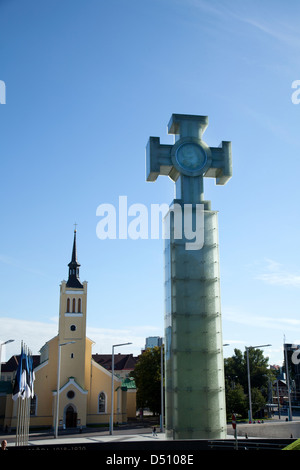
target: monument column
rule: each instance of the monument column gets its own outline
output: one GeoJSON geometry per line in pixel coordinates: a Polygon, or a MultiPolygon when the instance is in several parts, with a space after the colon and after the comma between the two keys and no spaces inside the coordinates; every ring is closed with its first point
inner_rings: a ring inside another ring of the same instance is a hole
{"type": "Polygon", "coordinates": [[[222,147],[210,148],[202,141],[202,135],[207,126],[207,116],[172,115],[168,128],[168,132],[175,135],[175,145],[161,145],[158,138],[150,137],[146,150],[147,181],[154,181],[159,174],[168,175],[176,184],[176,198],[170,206],[170,214],[164,219],[171,236],[165,240],[165,361],[166,409],[166,436],[172,439],[217,439],[226,437],[226,413],[220,290],[218,227],[217,212],[211,210],[210,202],[203,199],[203,176],[216,178],[217,184],[225,184],[231,176],[231,142],[222,142],[222,147]],[[199,236],[199,240],[192,242],[190,235],[192,228],[199,236]],[[180,231],[178,230],[178,213],[182,214],[180,231]],[[188,208],[190,217],[184,218],[188,208]],[[185,227],[188,222],[193,227],[185,227]],[[198,225],[200,224],[201,238],[198,225]]]}

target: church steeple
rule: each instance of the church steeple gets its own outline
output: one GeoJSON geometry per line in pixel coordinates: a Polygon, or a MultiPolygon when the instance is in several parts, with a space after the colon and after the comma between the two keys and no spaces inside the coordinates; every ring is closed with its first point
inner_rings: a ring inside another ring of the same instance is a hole
{"type": "Polygon", "coordinates": [[[77,260],[77,256],[76,237],[76,228],[74,231],[74,236],[72,254],[71,262],[68,264],[69,270],[69,275],[67,283],[67,287],[76,288],[83,288],[83,286],[80,281],[79,276],[79,269],[80,265],[77,260]]]}

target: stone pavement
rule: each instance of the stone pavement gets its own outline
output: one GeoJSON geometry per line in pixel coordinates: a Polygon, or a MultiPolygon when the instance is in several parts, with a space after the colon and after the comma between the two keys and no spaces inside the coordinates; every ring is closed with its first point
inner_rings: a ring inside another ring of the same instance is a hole
{"type": "MultiPolygon", "coordinates": [[[[85,430],[80,434],[77,430],[73,433],[62,433],[55,439],[52,433],[31,433],[29,437],[29,446],[66,445],[72,445],[77,446],[95,443],[108,443],[113,442],[117,443],[124,442],[149,442],[162,441],[166,440],[165,434],[158,431],[155,437],[152,433],[152,428],[148,427],[142,428],[125,428],[121,429],[115,429],[111,436],[107,429],[103,430],[85,430]]],[[[244,424],[238,425],[238,440],[245,439],[245,434],[250,438],[290,438],[292,433],[294,438],[300,437],[300,420],[298,416],[291,422],[285,422],[285,420],[272,420],[263,424],[244,424]]],[[[0,440],[6,439],[9,447],[15,446],[15,434],[10,434],[6,435],[2,434],[0,440]]],[[[231,425],[228,425],[227,439],[233,439],[233,430],[231,425]]]]}
{"type": "Polygon", "coordinates": [[[105,434],[91,434],[87,435],[83,434],[73,435],[69,437],[67,436],[60,436],[56,439],[52,438],[40,440],[30,439],[29,441],[29,445],[34,445],[38,444],[41,445],[52,444],[75,444],[96,443],[128,441],[130,442],[135,441],[145,441],[152,440],[150,441],[165,439],[165,433],[159,433],[155,436],[152,435],[152,432],[145,433],[129,434],[124,434],[114,433],[113,435],[105,434]]]}
{"type": "MultiPolygon", "coordinates": [[[[127,441],[131,442],[136,441],[146,441],[165,440],[165,434],[158,431],[156,435],[154,436],[151,428],[145,428],[144,430],[138,429],[133,429],[115,430],[111,436],[107,430],[103,431],[92,431],[88,432],[86,429],[83,433],[75,432],[74,434],[68,433],[63,433],[58,435],[58,438],[54,438],[53,434],[49,433],[31,433],[29,436],[28,446],[42,445],[71,444],[76,445],[85,444],[127,441]]],[[[15,434],[9,434],[7,435],[1,435],[0,440],[7,439],[7,447],[14,447],[16,438],[15,434]]]]}

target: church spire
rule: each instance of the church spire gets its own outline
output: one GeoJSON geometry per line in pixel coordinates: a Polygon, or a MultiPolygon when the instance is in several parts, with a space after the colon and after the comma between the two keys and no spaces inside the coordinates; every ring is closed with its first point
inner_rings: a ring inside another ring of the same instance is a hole
{"type": "Polygon", "coordinates": [[[72,254],[71,262],[68,264],[69,270],[69,276],[68,278],[67,287],[76,288],[83,288],[83,286],[80,281],[79,278],[79,269],[80,265],[77,260],[76,234],[77,232],[75,227],[74,234],[74,236],[72,254]]]}

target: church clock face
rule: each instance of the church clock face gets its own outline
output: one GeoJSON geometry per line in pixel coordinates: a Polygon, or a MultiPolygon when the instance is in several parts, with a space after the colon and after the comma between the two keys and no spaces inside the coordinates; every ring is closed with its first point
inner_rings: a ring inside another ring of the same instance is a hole
{"type": "Polygon", "coordinates": [[[201,169],[205,167],[207,161],[207,157],[205,152],[203,148],[198,145],[194,143],[184,143],[177,148],[176,155],[176,159],[178,164],[183,170],[194,171],[198,173],[201,169]]]}

